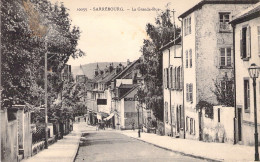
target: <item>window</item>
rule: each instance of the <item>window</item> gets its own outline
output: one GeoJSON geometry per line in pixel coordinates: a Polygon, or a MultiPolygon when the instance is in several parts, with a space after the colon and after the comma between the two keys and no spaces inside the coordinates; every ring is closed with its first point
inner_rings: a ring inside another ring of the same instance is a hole
{"type": "Polygon", "coordinates": [[[246,26],[245,28],[244,26],[240,32],[240,54],[242,59],[247,60],[251,57],[251,28],[250,26],[246,26]]]}
{"type": "Polygon", "coordinates": [[[189,60],[188,55],[188,50],[186,50],[186,68],[188,68],[188,58],[189,60]]]}
{"type": "Polygon", "coordinates": [[[260,57],[260,26],[257,27],[258,35],[258,54],[260,57]]]}
{"type": "Polygon", "coordinates": [[[164,67],[163,72],[163,80],[164,88],[166,88],[166,69],[164,67]]]}
{"type": "Polygon", "coordinates": [[[175,68],[173,68],[172,75],[173,76],[172,81],[173,89],[177,88],[175,87],[176,79],[175,68]]]}
{"type": "Polygon", "coordinates": [[[192,83],[190,84],[186,84],[186,100],[192,102],[193,102],[193,84],[192,83]]]}
{"type": "Polygon", "coordinates": [[[184,19],[184,32],[185,36],[189,34],[191,34],[191,17],[188,17],[184,19]]]}
{"type": "Polygon", "coordinates": [[[219,61],[220,59],[219,63],[220,61],[220,67],[231,67],[232,65],[231,51],[231,47],[228,47],[224,48],[220,48],[220,57],[219,61]]]}
{"type": "Polygon", "coordinates": [[[233,81],[227,80],[222,80],[220,83],[220,88],[223,93],[221,93],[225,95],[224,98],[227,97],[231,96],[230,95],[230,92],[233,92],[233,85],[234,85],[233,81]]]}
{"type": "Polygon", "coordinates": [[[229,25],[230,19],[230,12],[226,12],[222,13],[219,13],[219,20],[220,24],[219,29],[220,32],[230,32],[231,30],[230,23],[229,25]]]}
{"type": "Polygon", "coordinates": [[[245,112],[249,112],[250,108],[250,90],[249,83],[249,79],[244,79],[244,106],[245,112]]]}
{"type": "Polygon", "coordinates": [[[189,52],[190,58],[190,68],[192,68],[192,50],[190,48],[189,52]]]}
{"type": "Polygon", "coordinates": [[[194,132],[193,127],[194,129],[193,123],[194,125],[193,120],[193,118],[190,118],[190,134],[193,134],[194,132]]]}

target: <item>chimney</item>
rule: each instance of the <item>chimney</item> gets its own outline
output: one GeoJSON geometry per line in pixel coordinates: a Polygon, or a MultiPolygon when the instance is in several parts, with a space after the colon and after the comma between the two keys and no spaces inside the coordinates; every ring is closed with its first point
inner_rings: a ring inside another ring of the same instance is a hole
{"type": "Polygon", "coordinates": [[[130,61],[131,60],[127,59],[127,66],[130,65],[130,61]]]}

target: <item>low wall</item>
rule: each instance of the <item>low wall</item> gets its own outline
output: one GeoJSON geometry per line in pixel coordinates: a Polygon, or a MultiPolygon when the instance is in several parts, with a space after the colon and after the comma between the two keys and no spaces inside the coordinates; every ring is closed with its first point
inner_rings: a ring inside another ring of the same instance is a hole
{"type": "Polygon", "coordinates": [[[208,142],[212,142],[233,143],[234,137],[234,120],[233,122],[234,114],[234,107],[230,107],[214,106],[213,108],[214,116],[213,114],[213,119],[205,117],[205,110],[202,111],[203,139],[203,141],[208,142]]]}
{"type": "Polygon", "coordinates": [[[6,108],[5,110],[0,110],[1,118],[1,161],[6,162],[13,162],[17,161],[18,155],[18,139],[17,132],[18,134],[17,124],[17,120],[8,121],[7,112],[6,108]]]}

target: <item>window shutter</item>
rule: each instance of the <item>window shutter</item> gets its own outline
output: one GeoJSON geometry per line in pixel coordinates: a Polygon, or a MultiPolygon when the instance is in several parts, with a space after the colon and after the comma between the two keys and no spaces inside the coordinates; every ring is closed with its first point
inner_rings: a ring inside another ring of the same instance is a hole
{"type": "Polygon", "coordinates": [[[189,101],[189,84],[186,84],[186,101],[189,101]]]}
{"type": "Polygon", "coordinates": [[[191,82],[190,87],[190,101],[193,102],[193,84],[191,82]]]}
{"type": "Polygon", "coordinates": [[[166,68],[167,80],[167,88],[169,88],[169,77],[170,79],[169,74],[169,68],[166,68]]]}
{"type": "Polygon", "coordinates": [[[175,84],[175,79],[176,81],[175,77],[176,78],[175,72],[175,68],[174,66],[172,73],[173,71],[173,89],[176,89],[175,84]]]}
{"type": "Polygon", "coordinates": [[[163,69],[163,86],[165,89],[165,69],[163,69]]]}
{"type": "Polygon", "coordinates": [[[249,25],[247,28],[247,58],[250,58],[251,56],[251,28],[249,25]]]}
{"type": "Polygon", "coordinates": [[[169,67],[169,88],[172,88],[172,67],[169,67]]]}
{"type": "Polygon", "coordinates": [[[242,34],[242,30],[240,30],[240,57],[243,58],[243,47],[242,34]]]}
{"type": "Polygon", "coordinates": [[[183,84],[183,74],[182,67],[180,67],[180,90],[182,90],[183,84]]]}

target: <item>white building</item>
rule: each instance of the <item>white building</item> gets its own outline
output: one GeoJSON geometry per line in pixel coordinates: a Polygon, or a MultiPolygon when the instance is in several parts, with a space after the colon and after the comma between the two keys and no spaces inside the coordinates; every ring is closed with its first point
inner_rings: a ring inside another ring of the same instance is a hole
{"type": "MultiPolygon", "coordinates": [[[[253,80],[249,77],[248,69],[253,62],[260,67],[260,3],[258,3],[251,7],[250,7],[234,17],[231,23],[233,27],[235,35],[234,39],[235,43],[234,42],[235,68],[235,73],[236,95],[236,140],[240,143],[248,145],[254,145],[254,107],[253,80]]],[[[257,108],[258,130],[260,130],[260,108],[260,78],[256,78],[256,92],[257,108]]]]}
{"type": "Polygon", "coordinates": [[[170,42],[161,48],[161,50],[163,53],[163,73],[164,91],[163,89],[164,95],[164,112],[165,134],[171,136],[184,138],[184,121],[183,98],[183,84],[182,56],[181,37],[180,37],[175,40],[170,42]]]}

